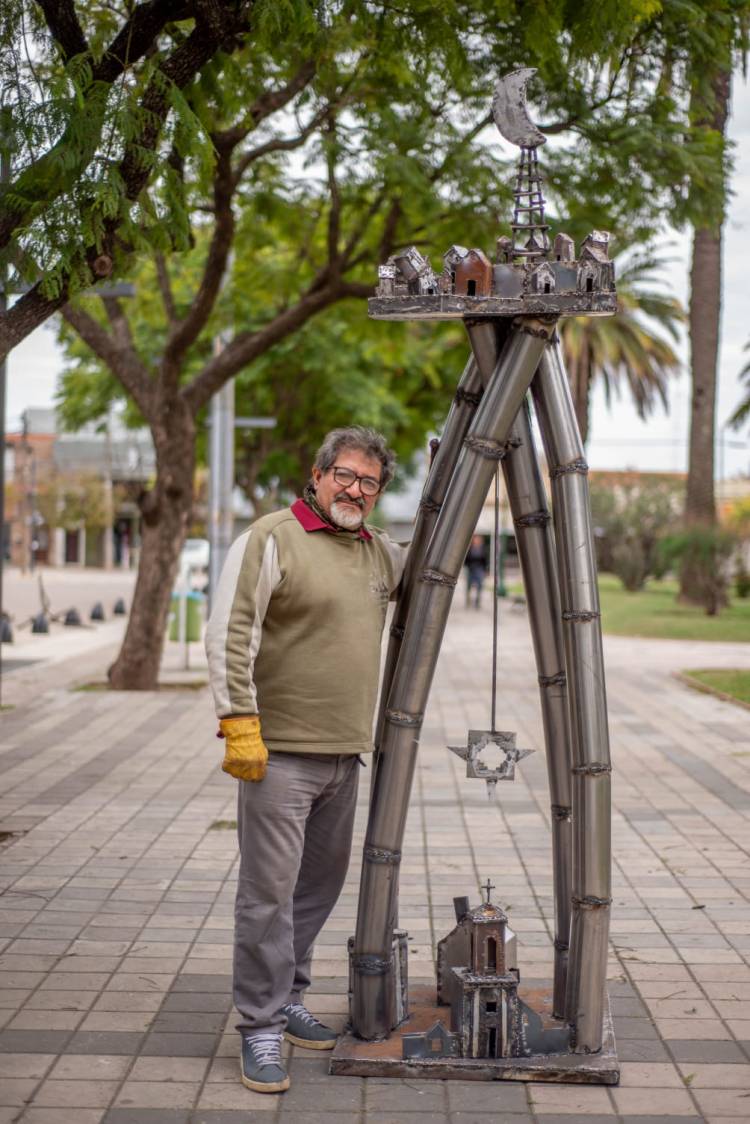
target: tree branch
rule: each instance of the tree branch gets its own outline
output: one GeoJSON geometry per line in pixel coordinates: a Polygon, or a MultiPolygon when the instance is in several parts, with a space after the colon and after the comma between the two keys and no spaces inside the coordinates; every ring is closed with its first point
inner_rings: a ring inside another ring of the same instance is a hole
{"type": "Polygon", "coordinates": [[[73,0],[36,0],[42,10],[50,31],[60,50],[64,62],[66,63],[73,57],[88,51],[89,47],[75,11],[73,0]]]}
{"type": "Polygon", "coordinates": [[[311,134],[322,122],[330,112],[330,106],[326,105],[317,113],[313,117],[297,136],[291,138],[270,140],[243,154],[238,160],[234,170],[234,180],[235,186],[239,183],[247,168],[258,159],[277,151],[289,151],[297,148],[304,144],[311,134]]]}
{"type": "Polygon", "coordinates": [[[170,328],[177,322],[177,314],[167,264],[163,253],[156,253],[155,259],[157,278],[164,308],[170,328]]]}
{"type": "MultiPolygon", "coordinates": [[[[37,206],[47,206],[72,185],[89,164],[95,153],[100,136],[95,121],[103,121],[108,88],[121,74],[148,50],[167,21],[191,14],[189,6],[177,6],[170,0],[151,0],[139,6],[92,70],[92,81],[82,93],[82,105],[77,108],[59,140],[46,152],[21,171],[15,181],[0,189],[0,250],[6,246],[17,229],[29,220],[37,206]],[[77,138],[80,120],[90,118],[85,134],[89,140],[83,145],[77,138]],[[78,160],[71,165],[71,152],[77,152],[78,160]],[[9,193],[15,202],[7,201],[9,193]]],[[[48,22],[58,15],[61,7],[76,17],[71,0],[58,4],[51,0],[39,0],[53,36],[65,36],[65,51],[86,43],[79,25],[80,39],[69,19],[52,24],[48,22]]]]}
{"type": "Polygon", "coordinates": [[[213,138],[215,146],[219,149],[226,147],[231,150],[244,140],[263,120],[290,102],[310,82],[316,71],[316,61],[312,59],[304,63],[298,72],[283,86],[275,90],[267,91],[260,95],[248,110],[248,120],[243,123],[216,133],[213,138]]]}
{"type": "MultiPolygon", "coordinates": [[[[349,292],[352,286],[339,280],[314,290],[310,287],[297,303],[285,309],[258,331],[240,333],[216,356],[211,359],[193,381],[184,387],[180,392],[194,416],[197,412],[227,380],[267,351],[278,342],[299,328],[313,315],[338,300],[341,296],[360,295],[359,287],[349,292]]],[[[371,287],[366,287],[368,296],[373,292],[371,287]]]]}
{"type": "Polygon", "coordinates": [[[103,363],[114,373],[134,400],[144,416],[148,419],[153,403],[153,386],[147,369],[135,351],[130,338],[129,328],[124,332],[119,318],[125,319],[124,314],[113,310],[115,325],[114,331],[110,334],[87,311],[66,303],[62,308],[62,315],[103,363]]]}
{"type": "Polygon", "coordinates": [[[233,178],[229,151],[220,151],[217,158],[213,187],[215,225],[199,289],[186,317],[172,328],[165,347],[162,362],[162,375],[169,388],[177,385],[181,360],[187,350],[197,338],[208,319],[219,293],[234,235],[235,222],[232,208],[233,178]]]}

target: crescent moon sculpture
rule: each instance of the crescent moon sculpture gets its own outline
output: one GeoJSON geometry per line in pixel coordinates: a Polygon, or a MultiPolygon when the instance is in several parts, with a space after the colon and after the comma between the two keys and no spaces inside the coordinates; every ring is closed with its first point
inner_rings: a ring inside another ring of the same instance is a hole
{"type": "Polygon", "coordinates": [[[534,148],[546,143],[546,138],[530,119],[526,103],[526,87],[529,80],[536,72],[536,68],[524,67],[512,71],[496,83],[492,105],[493,116],[497,127],[502,136],[511,143],[523,148],[534,148]]]}

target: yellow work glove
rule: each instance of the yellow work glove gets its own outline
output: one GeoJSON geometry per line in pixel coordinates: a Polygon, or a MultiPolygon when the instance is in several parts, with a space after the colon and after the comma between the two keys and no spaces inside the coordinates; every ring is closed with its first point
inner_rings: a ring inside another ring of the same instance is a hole
{"type": "Polygon", "coordinates": [[[231,717],[220,719],[220,736],[225,737],[225,754],[221,769],[238,779],[256,782],[262,781],[265,776],[268,757],[268,751],[261,737],[259,715],[231,717]]]}

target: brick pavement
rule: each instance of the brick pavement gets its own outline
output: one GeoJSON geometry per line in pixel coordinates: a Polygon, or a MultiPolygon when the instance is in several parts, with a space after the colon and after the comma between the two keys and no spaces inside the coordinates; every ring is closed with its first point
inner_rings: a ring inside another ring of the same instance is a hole
{"type": "MultiPolygon", "coordinates": [[[[750,748],[746,712],[682,686],[670,674],[677,667],[746,664],[750,647],[610,639],[606,646],[613,749],[615,881],[610,978],[622,1079],[618,1088],[328,1078],[326,1058],[291,1050],[292,1089],[281,1098],[255,1095],[240,1086],[229,991],[233,888],[236,871],[234,783],[217,769],[218,745],[206,692],[84,694],[56,690],[2,717],[0,830],[22,832],[0,853],[0,886],[4,891],[0,933],[0,1124],[231,1124],[242,1121],[383,1124],[598,1121],[644,1124],[654,1120],[732,1122],[750,1118],[750,861],[750,748]]],[[[526,759],[492,804],[445,748],[488,721],[489,605],[479,613],[458,606],[453,613],[426,720],[402,866],[401,921],[411,932],[411,978],[432,978],[433,943],[452,926],[452,898],[490,875],[518,933],[522,978],[545,975],[551,962],[549,819],[543,752],[526,759]]],[[[499,725],[519,731],[519,744],[541,746],[540,721],[525,614],[503,609],[499,725]]],[[[317,947],[311,1008],[337,1026],[344,1021],[346,983],[345,940],[353,928],[367,785],[363,784],[355,855],[345,892],[317,947]]]]}

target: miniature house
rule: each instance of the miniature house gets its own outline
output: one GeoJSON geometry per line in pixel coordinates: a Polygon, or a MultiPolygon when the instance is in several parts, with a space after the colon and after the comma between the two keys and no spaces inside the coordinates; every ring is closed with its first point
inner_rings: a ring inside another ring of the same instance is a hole
{"type": "Polygon", "coordinates": [[[556,285],[556,277],[551,267],[547,262],[543,262],[533,270],[530,280],[530,288],[533,293],[551,293],[555,291],[556,285]]]}
{"type": "Polygon", "coordinates": [[[446,280],[448,284],[447,291],[451,293],[455,292],[456,276],[456,269],[469,252],[467,248],[459,245],[452,245],[449,250],[445,253],[443,259],[444,265],[443,276],[446,280]]]}
{"type": "Polygon", "coordinates": [[[377,295],[384,297],[395,296],[396,270],[396,266],[391,258],[385,264],[381,264],[378,268],[378,282],[377,295]]]}
{"type": "Polygon", "coordinates": [[[496,242],[496,263],[500,264],[504,264],[510,261],[512,250],[512,239],[507,236],[500,236],[496,242]]]}
{"type": "Polygon", "coordinates": [[[455,295],[486,297],[491,294],[492,280],[492,265],[481,249],[470,249],[455,267],[455,295]]]}
{"type": "Polygon", "coordinates": [[[437,280],[429,262],[414,246],[394,256],[393,260],[402,278],[406,281],[409,293],[421,295],[435,295],[438,290],[437,280]]]}
{"type": "Polygon", "coordinates": [[[573,261],[575,258],[575,245],[573,239],[565,233],[558,233],[554,240],[553,254],[556,261],[561,262],[573,261]]]}
{"type": "Polygon", "coordinates": [[[451,1005],[451,1029],[460,1039],[462,1056],[480,1058],[515,1056],[520,1051],[522,1039],[521,1014],[517,993],[519,977],[515,962],[515,937],[509,929],[505,913],[496,905],[487,902],[461,915],[454,930],[438,944],[438,1002],[451,1005]]]}

